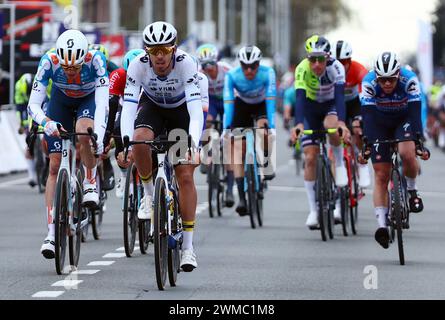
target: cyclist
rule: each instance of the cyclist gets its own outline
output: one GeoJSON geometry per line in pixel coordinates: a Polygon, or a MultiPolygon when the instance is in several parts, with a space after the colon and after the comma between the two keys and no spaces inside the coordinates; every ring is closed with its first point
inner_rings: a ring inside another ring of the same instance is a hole
{"type": "MultiPolygon", "coordinates": [[[[146,55],[132,61],[128,69],[121,120],[122,137],[126,135],[135,140],[152,140],[165,131],[181,130],[191,135],[194,146],[198,147],[203,127],[203,111],[199,84],[197,64],[191,56],[176,47],[177,32],[173,25],[159,20],[147,26],[143,32],[143,38],[146,55]],[[144,89],[140,95],[140,86],[144,89]]],[[[197,267],[196,257],[193,246],[193,232],[195,223],[197,200],[197,194],[193,176],[196,164],[199,160],[199,153],[196,148],[192,148],[192,159],[198,159],[190,164],[179,164],[174,167],[179,186],[179,202],[180,210],[183,221],[183,238],[181,258],[181,268],[188,273],[197,267]]],[[[138,212],[138,218],[143,219],[150,219],[153,213],[153,202],[152,159],[150,149],[143,145],[134,145],[132,149],[132,155],[143,183],[145,193],[138,212]]]]}
{"type": "MultiPolygon", "coordinates": [[[[36,75],[28,107],[28,111],[33,120],[44,128],[48,145],[50,162],[50,170],[45,193],[48,228],[48,234],[41,248],[41,252],[47,260],[54,258],[54,244],[53,201],[56,181],[61,159],[61,147],[60,132],[73,131],[86,133],[88,127],[93,127],[98,137],[97,142],[97,154],[101,154],[103,150],[103,140],[105,129],[105,111],[108,107],[108,77],[105,58],[101,52],[93,50],[88,51],[88,42],[84,34],[77,30],[67,30],[58,37],[56,44],[56,53],[47,53],[41,59],[36,75]],[[53,83],[47,114],[42,111],[41,107],[46,95],[45,90],[51,78],[53,83]],[[73,120],[77,120],[75,129],[73,127],[73,120]]],[[[85,178],[83,182],[83,204],[89,206],[97,206],[99,198],[96,186],[96,161],[90,145],[90,138],[82,135],[78,140],[81,146],[80,153],[85,172],[85,178]]]]}
{"type": "MultiPolygon", "coordinates": [[[[373,69],[363,80],[361,98],[361,111],[363,118],[364,134],[371,141],[393,139],[416,139],[416,133],[422,134],[420,93],[419,81],[416,74],[402,67],[394,52],[384,52],[377,56],[373,69]]],[[[388,203],[388,185],[390,178],[391,163],[390,146],[376,143],[371,150],[365,150],[367,154],[371,153],[375,173],[374,200],[374,208],[379,227],[375,233],[375,239],[384,249],[389,247],[389,233],[387,227],[388,203]]],[[[417,191],[416,180],[419,170],[419,165],[416,158],[416,154],[427,160],[430,152],[417,150],[413,141],[406,141],[398,143],[398,150],[403,162],[403,173],[406,179],[409,196],[409,207],[411,212],[421,212],[423,208],[423,203],[417,191]]],[[[358,160],[364,163],[367,161],[360,155],[358,160]]]]}
{"type": "MultiPolygon", "coordinates": [[[[204,44],[197,49],[199,62],[203,73],[207,76],[209,84],[209,107],[207,115],[207,120],[210,121],[216,120],[219,116],[219,121],[223,121],[224,113],[224,104],[223,95],[225,75],[231,70],[231,66],[221,61],[218,61],[218,50],[214,45],[208,44],[204,44]]],[[[229,165],[226,167],[227,173],[226,207],[232,207],[234,204],[233,190],[234,178],[233,168],[229,165]]],[[[206,164],[201,164],[201,168],[206,168],[206,164]]],[[[210,128],[210,124],[205,127],[210,128]]]]}
{"type": "MultiPolygon", "coordinates": [[[[320,130],[326,128],[342,128],[343,140],[349,140],[349,131],[345,124],[345,107],[344,98],[345,76],[343,65],[338,61],[330,57],[330,43],[324,36],[315,35],[307,39],[305,46],[307,57],[297,67],[295,71],[296,106],[294,118],[295,126],[291,131],[291,139],[294,143],[298,137],[296,130],[303,132],[304,128],[315,130],[320,130]]],[[[319,135],[307,135],[302,138],[302,147],[304,148],[305,162],[304,182],[309,203],[310,211],[305,224],[311,229],[316,228],[319,223],[315,197],[316,164],[319,151],[319,135]]],[[[343,159],[343,148],[339,134],[328,136],[335,160],[335,177],[336,185],[340,187],[345,186],[348,181],[347,173],[343,159]]],[[[337,221],[341,220],[340,210],[334,210],[334,216],[337,221]]]]}
{"type": "MultiPolygon", "coordinates": [[[[238,58],[241,66],[230,71],[225,75],[224,96],[224,119],[223,124],[224,132],[223,136],[228,137],[228,129],[241,127],[246,128],[253,127],[254,123],[253,118],[257,119],[257,127],[263,127],[266,125],[271,129],[269,135],[274,135],[275,127],[276,77],[275,72],[272,68],[261,65],[262,53],[260,49],[255,46],[249,45],[239,49],[238,58]],[[235,97],[235,89],[237,93],[235,97]]],[[[234,170],[235,180],[238,188],[239,198],[239,203],[236,210],[241,217],[248,214],[244,188],[244,169],[243,164],[234,164],[234,170]]],[[[239,145],[235,144],[235,155],[242,154],[242,159],[244,159],[244,152],[242,153],[239,145]]],[[[269,162],[263,166],[273,170],[272,157],[269,156],[269,162]]],[[[274,178],[274,172],[265,176],[265,178],[270,180],[274,178]]],[[[264,143],[264,152],[267,152],[268,147],[271,151],[273,146],[269,146],[264,143]]],[[[265,142],[269,139],[265,135],[264,140],[265,142]]],[[[264,196],[260,193],[260,197],[264,196]]]]}
{"type": "MultiPolygon", "coordinates": [[[[105,134],[104,144],[107,148],[111,139],[110,136],[112,133],[117,136],[121,136],[120,123],[120,116],[121,112],[120,99],[124,97],[124,93],[126,81],[126,77],[129,64],[135,58],[145,52],[143,49],[133,49],[126,53],[122,62],[123,68],[119,68],[111,72],[109,78],[110,82],[109,87],[109,113],[108,117],[106,135],[105,134]]],[[[118,156],[124,149],[121,139],[113,139],[115,144],[115,155],[120,171],[120,176],[118,179],[116,190],[116,195],[118,198],[122,198],[124,193],[126,174],[126,168],[129,166],[123,162],[118,156]]]]}
{"type": "MultiPolygon", "coordinates": [[[[351,128],[354,135],[353,143],[361,150],[362,146],[362,142],[360,138],[361,133],[360,124],[361,119],[359,94],[361,91],[361,87],[362,79],[367,75],[368,71],[362,64],[352,59],[352,48],[348,42],[339,39],[336,44],[333,57],[340,61],[344,67],[346,76],[345,91],[346,117],[346,124],[351,128]]],[[[359,174],[359,186],[363,188],[370,186],[370,173],[367,165],[358,164],[359,174]]]]}
{"type": "Polygon", "coordinates": [[[119,68],[115,63],[110,60],[109,52],[105,46],[101,44],[90,44],[89,47],[90,50],[96,50],[102,52],[106,59],[107,63],[107,70],[109,74],[113,71],[119,68]]]}
{"type": "MultiPolygon", "coordinates": [[[[17,116],[19,120],[19,134],[27,133],[29,125],[27,107],[32,87],[32,83],[34,75],[29,73],[24,73],[15,84],[15,94],[14,98],[16,106],[17,116]]],[[[25,152],[25,155],[27,162],[28,167],[27,168],[29,181],[28,184],[32,187],[36,186],[37,182],[37,178],[35,166],[35,161],[31,155],[31,151],[27,148],[25,152]]]]}

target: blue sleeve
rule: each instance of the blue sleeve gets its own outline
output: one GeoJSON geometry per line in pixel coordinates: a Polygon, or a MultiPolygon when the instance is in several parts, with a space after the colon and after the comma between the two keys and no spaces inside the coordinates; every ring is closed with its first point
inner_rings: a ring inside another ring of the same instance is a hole
{"type": "Polygon", "coordinates": [[[419,101],[415,101],[411,102],[408,102],[408,111],[413,133],[419,133],[423,135],[422,125],[421,106],[421,102],[419,101]]]}
{"type": "Polygon", "coordinates": [[[338,118],[339,120],[344,122],[346,117],[346,110],[344,96],[344,92],[345,84],[343,83],[337,83],[335,86],[334,96],[336,109],[337,111],[338,118]]]}
{"type": "Polygon", "coordinates": [[[296,92],[296,102],[294,110],[294,121],[295,125],[297,125],[304,122],[304,113],[303,111],[306,104],[306,94],[305,90],[301,89],[297,89],[296,92]]]}
{"type": "Polygon", "coordinates": [[[234,90],[232,77],[231,76],[229,72],[225,77],[224,92],[224,111],[223,128],[226,129],[230,128],[231,125],[233,120],[234,108],[234,90]]]}
{"type": "Polygon", "coordinates": [[[375,121],[375,117],[377,117],[376,113],[377,111],[376,105],[367,105],[361,107],[361,111],[363,124],[363,132],[364,136],[366,136],[370,142],[376,141],[376,137],[374,135],[374,130],[373,129],[375,121]]]}
{"type": "Polygon", "coordinates": [[[266,103],[267,117],[269,125],[269,128],[274,129],[275,127],[275,121],[276,99],[276,80],[275,71],[271,68],[269,68],[268,74],[268,78],[266,96],[266,103]]]}

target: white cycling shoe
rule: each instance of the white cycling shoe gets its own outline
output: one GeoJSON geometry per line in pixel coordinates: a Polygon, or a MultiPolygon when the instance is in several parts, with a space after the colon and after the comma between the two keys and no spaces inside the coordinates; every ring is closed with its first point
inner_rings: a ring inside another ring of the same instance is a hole
{"type": "Polygon", "coordinates": [[[310,228],[308,229],[314,229],[318,227],[319,225],[318,216],[318,212],[316,211],[311,211],[308,216],[306,222],[306,226],[310,228]]]}
{"type": "Polygon", "coordinates": [[[152,197],[148,195],[143,195],[145,196],[141,199],[141,203],[140,206],[138,210],[138,219],[141,220],[148,220],[152,218],[153,212],[152,197]]]}
{"type": "Polygon", "coordinates": [[[44,241],[41,247],[41,250],[40,250],[43,256],[47,259],[54,259],[55,255],[55,237],[53,236],[47,236],[44,241]]]}
{"type": "Polygon", "coordinates": [[[116,188],[116,197],[120,199],[122,199],[124,195],[125,186],[126,182],[126,179],[123,177],[122,177],[118,179],[118,182],[116,188]]]}
{"type": "Polygon", "coordinates": [[[181,262],[180,266],[183,271],[186,272],[190,272],[194,270],[198,265],[197,266],[196,256],[193,250],[194,249],[183,249],[181,255],[181,262]]]}
{"type": "Polygon", "coordinates": [[[94,207],[98,206],[99,202],[99,195],[97,189],[97,185],[96,183],[84,182],[83,185],[83,198],[82,205],[90,207],[94,207]]]}

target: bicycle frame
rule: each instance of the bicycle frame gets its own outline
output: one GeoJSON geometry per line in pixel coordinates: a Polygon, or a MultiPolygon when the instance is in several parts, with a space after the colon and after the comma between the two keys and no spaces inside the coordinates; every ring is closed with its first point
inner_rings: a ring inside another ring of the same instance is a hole
{"type": "Polygon", "coordinates": [[[254,169],[255,185],[255,190],[257,193],[260,189],[260,184],[258,172],[258,165],[256,157],[255,142],[255,138],[253,132],[253,128],[252,130],[248,129],[250,130],[246,130],[246,149],[244,169],[245,174],[244,183],[244,191],[247,192],[248,190],[247,174],[248,166],[249,164],[253,164],[254,169]]]}

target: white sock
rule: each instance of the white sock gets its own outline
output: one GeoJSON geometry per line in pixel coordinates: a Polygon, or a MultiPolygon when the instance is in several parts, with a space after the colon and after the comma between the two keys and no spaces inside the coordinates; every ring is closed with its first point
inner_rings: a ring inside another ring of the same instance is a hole
{"type": "Polygon", "coordinates": [[[27,164],[28,168],[28,174],[29,180],[33,180],[36,181],[37,179],[35,168],[35,160],[33,159],[26,159],[27,164]]]}
{"type": "Polygon", "coordinates": [[[331,145],[333,152],[333,153],[335,160],[335,166],[337,167],[342,166],[344,165],[343,160],[344,162],[343,155],[343,146],[341,145],[337,146],[333,146],[331,145]]]}
{"type": "Polygon", "coordinates": [[[376,207],[375,209],[375,213],[377,218],[379,227],[382,228],[387,226],[386,223],[386,219],[388,212],[388,208],[384,207],[376,207]]]}
{"type": "Polygon", "coordinates": [[[409,191],[413,190],[417,190],[416,182],[416,178],[410,178],[405,176],[405,177],[407,184],[407,190],[409,191]]]}
{"type": "Polygon", "coordinates": [[[193,231],[183,231],[183,235],[182,250],[188,249],[192,249],[193,251],[193,231]]]}
{"type": "Polygon", "coordinates": [[[93,183],[90,181],[94,181],[96,177],[97,167],[98,166],[94,166],[94,167],[95,168],[89,169],[83,165],[84,170],[85,174],[85,177],[83,182],[84,184],[89,183],[93,183]]]}
{"type": "Polygon", "coordinates": [[[146,183],[144,181],[143,185],[144,189],[144,194],[146,195],[153,196],[154,189],[153,184],[151,178],[150,181],[146,183]]]}
{"type": "Polygon", "coordinates": [[[48,236],[55,236],[55,224],[51,223],[53,224],[48,224],[48,236]]]}
{"type": "Polygon", "coordinates": [[[306,181],[305,179],[304,183],[306,190],[308,200],[311,213],[312,212],[317,211],[315,197],[315,192],[314,188],[315,184],[315,181],[306,181]]]}

